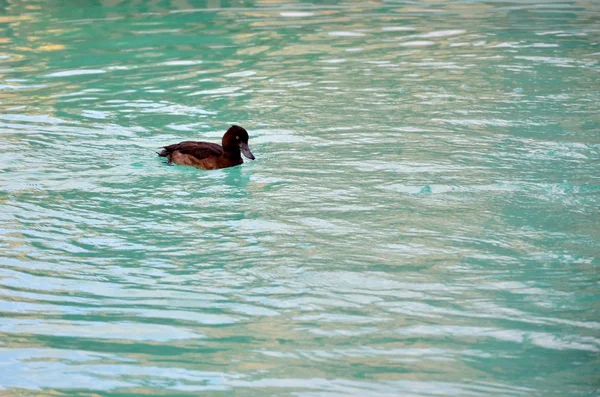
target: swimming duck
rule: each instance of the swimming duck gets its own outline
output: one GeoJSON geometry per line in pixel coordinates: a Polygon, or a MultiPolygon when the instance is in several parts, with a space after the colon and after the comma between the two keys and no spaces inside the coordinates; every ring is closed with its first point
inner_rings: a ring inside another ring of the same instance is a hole
{"type": "Polygon", "coordinates": [[[222,146],[217,144],[208,142],[186,141],[164,147],[162,151],[157,153],[159,156],[168,158],[168,164],[172,164],[187,165],[209,170],[224,168],[235,166],[244,163],[241,154],[254,161],[255,157],[251,152],[248,146],[248,141],[249,137],[247,131],[243,128],[233,124],[222,137],[222,146]]]}

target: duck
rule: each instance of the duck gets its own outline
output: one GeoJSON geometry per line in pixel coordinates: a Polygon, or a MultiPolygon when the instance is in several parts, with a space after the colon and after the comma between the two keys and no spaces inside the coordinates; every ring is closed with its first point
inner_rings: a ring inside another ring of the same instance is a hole
{"type": "Polygon", "coordinates": [[[244,128],[237,125],[232,125],[225,133],[222,138],[221,145],[214,143],[199,141],[185,141],[175,144],[164,146],[162,151],[157,152],[158,156],[167,158],[167,164],[171,165],[176,164],[194,167],[207,170],[211,170],[232,167],[244,163],[241,154],[253,161],[255,157],[250,150],[248,144],[249,137],[248,133],[244,128]]]}

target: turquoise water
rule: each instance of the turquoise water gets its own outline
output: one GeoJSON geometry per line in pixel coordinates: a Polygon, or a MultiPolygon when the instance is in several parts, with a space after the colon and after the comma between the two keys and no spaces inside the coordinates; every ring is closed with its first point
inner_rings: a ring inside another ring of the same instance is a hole
{"type": "Polygon", "coordinates": [[[282,2],[278,0],[193,2],[177,1],[92,0],[79,2],[7,1],[0,3],[0,388],[1,396],[131,396],[135,395],[282,396],[590,396],[598,394],[600,366],[599,272],[600,236],[600,3],[567,1],[282,2]],[[217,141],[232,122],[247,127],[256,161],[211,172],[164,164],[154,153],[159,147],[184,140],[217,141]]]}

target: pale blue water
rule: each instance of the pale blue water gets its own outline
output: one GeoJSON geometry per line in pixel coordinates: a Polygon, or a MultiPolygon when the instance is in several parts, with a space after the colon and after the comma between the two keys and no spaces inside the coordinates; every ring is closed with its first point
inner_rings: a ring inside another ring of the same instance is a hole
{"type": "Polygon", "coordinates": [[[596,1],[361,1],[283,2],[276,0],[206,2],[105,0],[76,2],[8,1],[0,3],[0,386],[1,396],[131,396],[135,395],[280,396],[598,396],[600,365],[599,273],[600,235],[600,3],[596,1]],[[154,154],[159,147],[184,140],[218,140],[232,122],[247,127],[256,161],[234,168],[210,172],[168,165],[154,154]]]}

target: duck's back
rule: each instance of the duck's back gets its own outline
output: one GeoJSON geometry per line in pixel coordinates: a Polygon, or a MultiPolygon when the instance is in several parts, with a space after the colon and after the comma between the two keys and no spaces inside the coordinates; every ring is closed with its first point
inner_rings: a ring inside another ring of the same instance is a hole
{"type": "Polygon", "coordinates": [[[166,145],[159,155],[165,157],[177,151],[183,154],[194,156],[198,159],[203,159],[210,156],[218,156],[222,155],[223,151],[222,147],[217,144],[208,142],[186,141],[178,143],[167,146],[166,145]]]}

